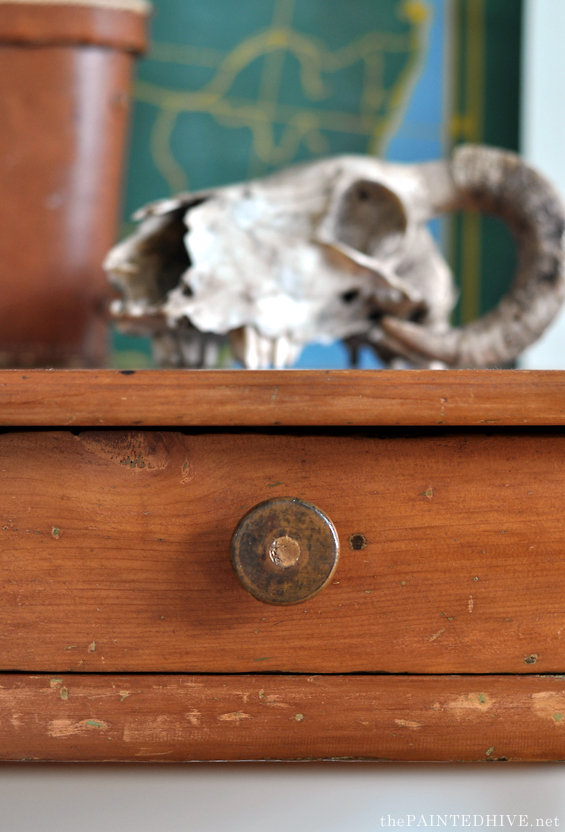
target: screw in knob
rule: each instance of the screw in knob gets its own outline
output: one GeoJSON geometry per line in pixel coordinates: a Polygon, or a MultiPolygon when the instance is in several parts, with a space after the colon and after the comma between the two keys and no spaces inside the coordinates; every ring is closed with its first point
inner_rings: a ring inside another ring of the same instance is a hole
{"type": "Polygon", "coordinates": [[[231,542],[231,557],[233,567],[245,589],[257,599],[266,603],[281,605],[301,603],[313,597],[329,582],[337,565],[339,554],[339,543],[337,533],[330,519],[317,506],[297,498],[279,497],[260,503],[252,508],[240,521],[233,534],[231,542]]]}

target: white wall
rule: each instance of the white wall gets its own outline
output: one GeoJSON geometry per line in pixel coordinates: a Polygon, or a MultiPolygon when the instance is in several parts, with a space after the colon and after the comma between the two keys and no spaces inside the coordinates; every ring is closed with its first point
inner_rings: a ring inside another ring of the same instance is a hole
{"type": "Polygon", "coordinates": [[[388,826],[388,814],[395,821],[414,815],[411,827],[422,831],[421,815],[429,828],[450,832],[466,826],[476,829],[500,828],[503,814],[503,829],[538,828],[536,820],[549,821],[552,828],[565,826],[565,776],[561,765],[514,765],[510,763],[484,763],[476,765],[457,765],[307,764],[243,764],[135,766],[52,766],[26,765],[0,768],[0,831],[5,832],[236,832],[375,832],[396,827],[388,826]],[[470,815],[466,824],[454,817],[446,827],[434,819],[430,827],[430,815],[470,815]]]}
{"type": "MultiPolygon", "coordinates": [[[[525,34],[523,72],[522,147],[523,155],[554,182],[565,197],[565,0],[526,0],[525,34]]],[[[559,317],[540,340],[524,354],[520,362],[521,366],[530,369],[565,369],[565,310],[559,317]]]]}

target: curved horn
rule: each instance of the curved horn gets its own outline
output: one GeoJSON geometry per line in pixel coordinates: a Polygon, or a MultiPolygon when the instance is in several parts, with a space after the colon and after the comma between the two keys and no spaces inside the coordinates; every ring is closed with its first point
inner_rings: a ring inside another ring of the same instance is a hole
{"type": "Polygon", "coordinates": [[[521,352],[538,338],[556,315],[565,296],[564,261],[565,212],[559,196],[550,183],[515,154],[482,146],[466,145],[457,149],[449,166],[454,186],[452,198],[442,206],[442,210],[477,210],[499,216],[509,227],[517,241],[518,267],[511,287],[492,311],[466,326],[439,333],[413,323],[390,317],[383,318],[381,324],[386,333],[410,352],[443,362],[453,368],[498,366],[512,362],[521,352]]]}

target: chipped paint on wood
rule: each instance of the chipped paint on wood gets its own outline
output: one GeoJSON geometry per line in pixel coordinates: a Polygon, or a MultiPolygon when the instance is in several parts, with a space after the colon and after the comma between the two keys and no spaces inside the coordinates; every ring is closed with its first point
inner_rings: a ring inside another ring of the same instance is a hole
{"type": "Polygon", "coordinates": [[[194,725],[194,716],[186,714],[172,716],[165,714],[157,716],[152,715],[143,717],[127,717],[122,736],[123,742],[128,744],[147,743],[159,744],[168,743],[190,743],[202,736],[206,729],[194,725]]]}
{"type": "Polygon", "coordinates": [[[283,708],[287,708],[291,707],[290,704],[281,701],[283,697],[279,694],[272,693],[266,694],[263,692],[262,698],[266,704],[272,707],[283,708]]]}
{"type": "Polygon", "coordinates": [[[532,704],[534,713],[543,719],[552,721],[565,727],[565,722],[562,722],[565,711],[565,690],[559,692],[549,691],[543,691],[532,694],[532,704]]]}
{"type": "Polygon", "coordinates": [[[128,431],[110,431],[106,432],[90,431],[82,431],[76,438],[84,449],[101,457],[107,459],[128,470],[137,471],[163,470],[169,465],[169,455],[161,434],[154,432],[128,431]]]}
{"type": "Polygon", "coordinates": [[[444,706],[459,716],[467,715],[470,710],[486,711],[491,709],[495,705],[495,701],[488,693],[480,692],[471,692],[457,697],[446,702],[444,706]]]}
{"type": "Polygon", "coordinates": [[[421,723],[412,720],[400,719],[395,719],[394,722],[401,727],[405,727],[412,730],[416,730],[422,727],[421,723]]]}
{"type": "Polygon", "coordinates": [[[193,480],[195,475],[194,468],[189,459],[187,457],[183,463],[181,469],[181,477],[180,481],[183,486],[189,483],[193,480]]]}
{"type": "Polygon", "coordinates": [[[104,721],[92,719],[85,719],[75,722],[70,719],[54,719],[47,724],[47,732],[50,737],[57,738],[65,738],[79,734],[83,734],[85,731],[94,730],[98,730],[107,731],[110,726],[104,721]]]}
{"type": "Polygon", "coordinates": [[[322,759],[333,758],[409,760],[479,760],[484,759],[547,760],[563,758],[563,727],[565,723],[565,689],[561,678],[531,675],[475,677],[476,688],[469,690],[467,676],[288,676],[169,676],[162,678],[140,674],[130,677],[131,688],[124,676],[75,674],[67,687],[63,677],[31,677],[18,674],[0,676],[0,760],[29,758],[63,760],[148,760],[265,759],[322,759]],[[62,702],[61,691],[68,687],[72,694],[62,702]],[[237,707],[247,693],[246,710],[237,707]],[[273,697],[275,707],[268,707],[267,697],[273,697]],[[291,705],[283,710],[277,706],[282,703],[291,705]]]}

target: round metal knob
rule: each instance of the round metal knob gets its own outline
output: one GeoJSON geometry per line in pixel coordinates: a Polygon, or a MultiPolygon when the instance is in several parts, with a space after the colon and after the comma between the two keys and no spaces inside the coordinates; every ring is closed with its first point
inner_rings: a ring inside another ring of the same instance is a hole
{"type": "Polygon", "coordinates": [[[231,542],[232,565],[244,588],[257,599],[266,603],[282,605],[300,603],[313,597],[329,582],[337,565],[339,554],[339,543],[336,531],[331,521],[318,507],[299,499],[279,497],[262,502],[251,509],[240,521],[233,534],[231,542]]]}

